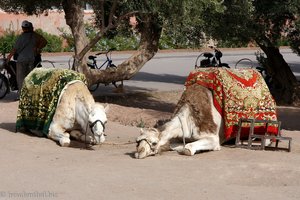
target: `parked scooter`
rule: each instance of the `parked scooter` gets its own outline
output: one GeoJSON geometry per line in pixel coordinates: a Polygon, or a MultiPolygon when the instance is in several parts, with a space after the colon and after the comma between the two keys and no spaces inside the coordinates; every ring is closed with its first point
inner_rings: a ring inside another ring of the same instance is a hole
{"type": "Polygon", "coordinates": [[[7,61],[5,57],[5,55],[3,55],[3,58],[0,58],[0,99],[4,98],[6,95],[12,91],[18,90],[18,88],[16,78],[16,61],[12,60],[8,62],[7,61]]]}

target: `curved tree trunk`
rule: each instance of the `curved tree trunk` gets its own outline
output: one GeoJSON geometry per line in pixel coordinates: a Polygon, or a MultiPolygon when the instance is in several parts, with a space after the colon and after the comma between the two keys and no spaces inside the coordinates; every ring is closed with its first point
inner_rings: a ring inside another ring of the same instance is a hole
{"type": "Polygon", "coordinates": [[[89,69],[89,72],[84,74],[88,77],[89,84],[102,83],[110,83],[114,81],[128,80],[134,76],[144,65],[148,61],[157,53],[162,28],[161,23],[157,21],[157,17],[151,14],[147,14],[149,15],[144,15],[143,20],[140,25],[140,29],[141,37],[140,44],[139,48],[136,53],[132,55],[129,59],[118,65],[117,68],[109,68],[105,70],[101,70],[89,69]]]}
{"type": "Polygon", "coordinates": [[[275,99],[277,103],[284,104],[291,104],[295,101],[297,100],[296,96],[298,96],[296,88],[298,84],[296,77],[295,77],[290,68],[288,64],[287,64],[279,50],[279,48],[274,46],[267,46],[261,44],[261,43],[257,43],[264,52],[266,54],[268,63],[267,67],[267,72],[269,72],[272,76],[273,86],[271,90],[271,92],[275,99]]]}
{"type": "MultiPolygon", "coordinates": [[[[70,26],[74,40],[75,44],[75,53],[74,64],[73,69],[86,75],[88,85],[92,85],[98,83],[102,83],[106,84],[123,80],[127,80],[133,77],[144,65],[148,61],[155,55],[158,50],[158,46],[162,28],[161,22],[157,21],[158,17],[152,14],[144,14],[142,17],[142,21],[139,26],[141,35],[140,45],[138,51],[134,54],[128,59],[119,65],[115,68],[109,68],[105,70],[101,70],[93,69],[89,68],[86,63],[85,52],[90,49],[92,45],[88,44],[88,40],[85,31],[83,18],[84,14],[79,0],[63,0],[63,6],[65,13],[66,23],[70,26]]],[[[99,33],[95,39],[90,42],[95,43],[96,38],[98,41],[105,31],[109,30],[109,27],[106,27],[106,29],[99,32],[99,33]]]]}

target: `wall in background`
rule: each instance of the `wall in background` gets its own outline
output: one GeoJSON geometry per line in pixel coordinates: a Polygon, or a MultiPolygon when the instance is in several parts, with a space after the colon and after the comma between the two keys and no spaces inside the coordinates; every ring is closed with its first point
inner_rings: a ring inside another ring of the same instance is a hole
{"type": "MultiPolygon", "coordinates": [[[[34,28],[36,29],[40,28],[41,29],[45,32],[57,35],[60,35],[60,30],[59,32],[58,28],[62,28],[66,30],[67,31],[69,31],[69,27],[67,25],[65,21],[65,16],[64,12],[59,12],[54,10],[49,12],[48,16],[42,15],[37,16],[35,15],[29,16],[22,14],[10,14],[0,10],[0,35],[2,35],[3,34],[5,30],[21,31],[21,24],[23,20],[27,20],[33,23],[34,28]]],[[[93,15],[93,11],[91,10],[86,10],[85,13],[85,19],[87,22],[91,22],[93,15]]]]}

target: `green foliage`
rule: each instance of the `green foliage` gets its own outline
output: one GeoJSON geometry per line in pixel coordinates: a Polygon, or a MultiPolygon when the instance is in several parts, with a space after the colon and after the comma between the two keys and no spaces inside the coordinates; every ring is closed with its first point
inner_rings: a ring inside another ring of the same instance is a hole
{"type": "Polygon", "coordinates": [[[63,39],[64,40],[65,40],[67,44],[68,45],[63,47],[63,51],[66,52],[74,51],[74,39],[72,35],[73,34],[68,33],[65,29],[61,28],[57,29],[59,30],[61,34],[60,35],[63,39]]]}
{"type": "Polygon", "coordinates": [[[8,30],[4,32],[4,35],[0,37],[0,50],[1,54],[4,54],[10,52],[14,45],[18,35],[16,32],[9,30],[8,30]]]}
{"type": "Polygon", "coordinates": [[[173,17],[168,17],[168,15],[163,15],[164,27],[163,31],[161,44],[161,48],[172,46],[174,48],[197,48],[201,47],[207,38],[205,36],[206,34],[212,26],[210,26],[210,23],[216,23],[213,21],[216,13],[223,13],[225,7],[216,0],[183,0],[185,1],[180,1],[181,3],[180,7],[176,9],[171,9],[168,13],[173,17]],[[173,43],[171,44],[167,42],[173,43]]]}
{"type": "Polygon", "coordinates": [[[44,52],[61,52],[63,50],[62,47],[62,38],[58,36],[51,34],[45,32],[40,29],[36,29],[35,31],[40,34],[46,39],[48,43],[47,44],[43,49],[44,52]]]}
{"type": "MultiPolygon", "coordinates": [[[[163,30],[160,41],[160,49],[175,48],[200,48],[205,40],[211,37],[219,41],[218,45],[221,47],[236,47],[245,46],[250,40],[263,41],[266,46],[272,44],[276,46],[289,45],[300,55],[299,21],[300,5],[299,0],[276,0],[272,1],[268,0],[206,0],[151,0],[147,1],[141,0],[120,0],[115,15],[117,17],[129,12],[135,12],[138,22],[142,22],[144,13],[151,13],[157,17],[157,23],[163,23],[163,30]],[[288,40],[282,37],[282,33],[286,33],[288,40]],[[285,26],[287,21],[293,22],[289,26],[285,26]]],[[[131,33],[128,23],[119,23],[123,26],[111,31],[102,39],[97,43],[93,50],[98,50],[110,48],[115,48],[119,50],[136,49],[139,43],[139,37],[131,33]]],[[[50,0],[46,2],[38,0],[4,0],[0,6],[4,10],[17,13],[23,11],[30,14],[43,12],[52,7],[60,8],[62,1],[58,0],[50,0]]],[[[88,2],[95,10],[96,22],[95,26],[86,27],[87,34],[90,39],[96,35],[96,31],[102,24],[107,25],[112,1],[104,1],[88,0],[81,3],[88,2]],[[100,12],[101,5],[105,7],[105,13],[100,12]]],[[[62,37],[66,40],[69,45],[63,51],[69,51],[74,49],[73,36],[62,31],[62,37]]],[[[48,51],[60,51],[57,46],[50,46],[48,51]]],[[[49,36],[48,41],[55,43],[58,40],[49,36]]]]}
{"type": "Polygon", "coordinates": [[[290,45],[290,46],[294,52],[300,56],[300,19],[299,16],[293,27],[289,32],[287,36],[288,37],[288,41],[290,45]]]}
{"type": "Polygon", "coordinates": [[[225,11],[217,13],[208,11],[208,12],[203,13],[203,20],[204,18],[208,28],[206,32],[209,35],[218,40],[230,41],[234,42],[236,40],[244,43],[253,40],[265,46],[271,46],[288,45],[287,40],[283,38],[287,35],[282,33],[290,33],[290,29],[294,27],[293,25],[295,20],[299,20],[299,13],[300,9],[299,0],[276,0],[272,1],[266,0],[224,0],[225,11]],[[212,23],[207,23],[211,19],[212,23]]]}
{"type": "Polygon", "coordinates": [[[247,47],[248,43],[248,42],[241,41],[232,39],[228,40],[218,40],[218,42],[217,46],[220,48],[236,48],[247,47]]]}
{"type": "MultiPolygon", "coordinates": [[[[62,50],[62,38],[58,36],[54,35],[44,32],[40,29],[37,29],[36,32],[42,35],[47,40],[48,44],[43,48],[43,52],[61,52],[62,50]]],[[[4,35],[0,37],[0,49],[1,53],[8,53],[13,47],[19,35],[15,32],[10,30],[6,30],[4,33],[4,35]]]]}
{"type": "Polygon", "coordinates": [[[113,39],[103,38],[99,40],[99,41],[92,50],[95,51],[101,51],[110,49],[114,49],[118,51],[125,50],[136,50],[138,46],[138,39],[135,37],[124,37],[116,35],[113,39]]]}
{"type": "MultiPolygon", "coordinates": [[[[139,42],[139,36],[131,32],[124,32],[124,30],[119,32],[117,33],[119,34],[112,36],[112,35],[101,38],[92,49],[92,51],[102,51],[110,49],[114,49],[119,51],[124,50],[135,50],[138,48],[139,42]]],[[[67,41],[68,45],[68,47],[64,49],[72,51],[74,48],[74,43],[73,38],[71,34],[62,29],[60,29],[61,33],[61,36],[67,41]]],[[[95,37],[96,33],[97,30],[92,26],[89,24],[85,24],[86,28],[86,34],[89,39],[91,39],[95,37]]]]}
{"type": "MultiPolygon", "coordinates": [[[[211,22],[215,13],[219,13],[224,11],[224,7],[219,0],[184,0],[180,1],[176,0],[159,0],[161,1],[151,0],[147,1],[141,0],[120,0],[117,8],[116,17],[120,16],[126,13],[134,12],[138,22],[137,30],[140,30],[144,15],[150,13],[157,18],[156,24],[163,25],[163,34],[161,35],[160,46],[161,49],[174,48],[199,48],[205,39],[203,33],[209,30],[206,22],[211,22]],[[210,13],[210,20],[203,20],[204,13],[210,13]]],[[[93,49],[94,50],[113,48],[120,50],[137,49],[139,44],[139,36],[132,33],[128,23],[118,23],[122,25],[108,32],[103,39],[100,40],[93,49]]],[[[112,1],[106,1],[86,0],[94,8],[95,14],[95,26],[86,26],[86,33],[89,39],[94,38],[101,25],[107,25],[110,13],[109,11],[112,5],[112,1]],[[104,7],[104,13],[102,13],[101,7],[104,7]]],[[[54,6],[58,7],[58,0],[50,0],[44,4],[36,0],[22,1],[20,0],[16,2],[19,6],[19,10],[27,12],[28,13],[39,13],[45,10],[44,8],[54,6]],[[27,7],[33,4],[35,5],[29,8],[27,7]]],[[[62,36],[69,45],[64,51],[74,50],[73,36],[62,30],[62,36]]],[[[0,7],[5,7],[6,10],[18,10],[13,8],[13,0],[5,0],[5,3],[0,7]]],[[[124,18],[124,22],[127,22],[128,18],[124,18]]]]}
{"type": "Polygon", "coordinates": [[[179,46],[175,44],[177,43],[172,39],[172,37],[171,36],[164,34],[163,34],[160,39],[159,44],[159,48],[162,49],[175,49],[175,48],[179,46]]]}
{"type": "Polygon", "coordinates": [[[0,8],[6,11],[6,12],[17,13],[17,14],[22,13],[26,13],[30,15],[37,14],[46,13],[50,10],[48,9],[56,8],[60,8],[61,6],[61,0],[49,0],[45,1],[37,0],[2,0],[0,6],[0,8]]]}
{"type": "Polygon", "coordinates": [[[265,68],[263,69],[268,69],[268,61],[264,53],[260,51],[256,51],[258,52],[255,52],[256,59],[261,67],[265,68]]]}
{"type": "Polygon", "coordinates": [[[138,120],[140,121],[136,121],[136,127],[141,128],[145,128],[145,121],[144,123],[143,119],[138,120]]]}

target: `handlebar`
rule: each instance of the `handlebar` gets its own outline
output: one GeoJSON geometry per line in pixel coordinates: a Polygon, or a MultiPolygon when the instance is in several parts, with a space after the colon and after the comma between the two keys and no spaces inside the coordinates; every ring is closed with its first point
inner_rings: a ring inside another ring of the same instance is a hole
{"type": "Polygon", "coordinates": [[[98,57],[97,56],[104,54],[105,54],[106,58],[109,59],[108,53],[109,53],[114,50],[115,50],[115,48],[111,48],[113,49],[110,49],[106,51],[100,52],[93,55],[88,56],[88,59],[93,60],[94,60],[98,57]]]}

